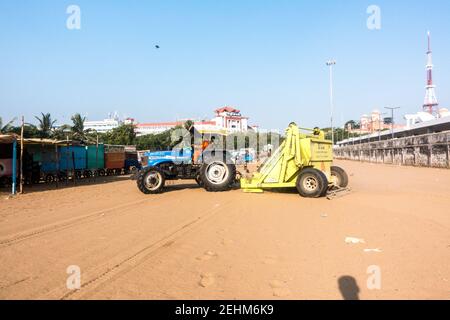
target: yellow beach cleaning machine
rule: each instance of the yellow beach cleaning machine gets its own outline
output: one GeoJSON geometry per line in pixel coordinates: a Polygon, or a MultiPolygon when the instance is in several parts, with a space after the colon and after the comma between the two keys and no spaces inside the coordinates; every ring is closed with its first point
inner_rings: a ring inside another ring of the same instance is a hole
{"type": "Polygon", "coordinates": [[[296,188],[301,196],[311,198],[316,198],[324,196],[335,196],[342,191],[347,191],[348,180],[348,176],[342,168],[333,165],[333,146],[331,141],[325,139],[325,133],[318,128],[314,129],[300,128],[292,122],[286,130],[286,135],[285,139],[278,149],[261,165],[257,172],[242,177],[240,181],[241,187],[244,192],[261,193],[264,189],[287,188],[296,188]]]}

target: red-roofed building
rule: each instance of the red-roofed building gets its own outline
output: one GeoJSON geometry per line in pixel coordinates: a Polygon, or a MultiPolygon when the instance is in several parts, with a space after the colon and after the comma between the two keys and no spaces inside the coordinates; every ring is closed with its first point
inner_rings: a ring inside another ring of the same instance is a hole
{"type": "Polygon", "coordinates": [[[230,106],[226,106],[215,110],[216,116],[212,121],[215,121],[217,126],[227,130],[229,132],[247,132],[249,128],[248,125],[248,117],[242,116],[240,110],[234,108],[230,106]]]}
{"type": "MultiPolygon", "coordinates": [[[[215,110],[215,117],[208,121],[194,121],[194,125],[199,129],[204,130],[234,132],[246,132],[249,130],[257,130],[257,126],[248,127],[248,117],[242,116],[239,110],[229,106],[226,106],[215,110]]],[[[155,134],[163,132],[184,124],[188,119],[179,121],[169,122],[145,123],[136,124],[136,130],[138,135],[155,134]]]]}
{"type": "MultiPolygon", "coordinates": [[[[168,122],[146,123],[142,123],[136,124],[136,132],[138,136],[150,134],[157,134],[169,130],[178,126],[183,126],[187,120],[182,121],[168,122]]],[[[214,126],[217,124],[213,121],[195,121],[193,125],[199,126],[203,126],[207,125],[210,126],[214,126]]]]}

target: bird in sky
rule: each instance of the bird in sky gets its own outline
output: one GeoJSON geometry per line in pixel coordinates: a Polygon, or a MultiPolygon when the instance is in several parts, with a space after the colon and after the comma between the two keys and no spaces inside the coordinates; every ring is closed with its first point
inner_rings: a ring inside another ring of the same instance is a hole
{"type": "Polygon", "coordinates": [[[161,47],[159,45],[155,45],[155,48],[158,49],[161,47]]]}

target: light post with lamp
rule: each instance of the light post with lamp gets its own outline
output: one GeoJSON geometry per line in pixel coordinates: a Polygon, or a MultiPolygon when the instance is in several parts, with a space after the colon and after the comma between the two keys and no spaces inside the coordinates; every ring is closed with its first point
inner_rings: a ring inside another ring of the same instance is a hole
{"type": "Polygon", "coordinates": [[[329,68],[330,72],[330,97],[331,119],[331,139],[334,146],[334,137],[333,118],[334,109],[333,94],[333,66],[337,65],[336,64],[336,61],[333,59],[331,59],[327,61],[326,64],[329,68]]]}

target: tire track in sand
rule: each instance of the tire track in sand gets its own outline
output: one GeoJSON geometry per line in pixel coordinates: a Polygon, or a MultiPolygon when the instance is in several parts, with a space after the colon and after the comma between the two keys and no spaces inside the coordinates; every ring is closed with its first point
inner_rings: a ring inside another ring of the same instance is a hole
{"type": "Polygon", "coordinates": [[[233,201],[229,201],[223,205],[216,207],[211,210],[204,210],[200,213],[211,211],[205,215],[198,217],[168,233],[159,239],[143,246],[143,247],[132,254],[122,258],[111,259],[107,265],[102,266],[104,270],[91,270],[90,272],[84,273],[83,277],[90,279],[82,283],[80,289],[70,291],[66,288],[59,288],[50,292],[50,299],[57,298],[61,300],[82,298],[103,285],[108,281],[112,281],[124,274],[156,255],[170,249],[176,242],[185,236],[196,230],[209,221],[221,211],[226,211],[227,208],[233,205],[233,201]],[[62,294],[58,295],[59,292],[63,292],[62,294]]]}
{"type": "MultiPolygon", "coordinates": [[[[102,218],[107,214],[116,216],[121,214],[125,215],[133,211],[129,210],[118,211],[123,209],[154,200],[152,197],[148,197],[148,198],[130,202],[94,212],[89,214],[70,219],[68,219],[36,228],[31,229],[2,238],[0,238],[0,248],[10,246],[23,241],[33,238],[35,238],[46,235],[50,233],[56,232],[91,222],[102,218]]],[[[159,199],[166,198],[169,193],[159,195],[159,199]]]]}

